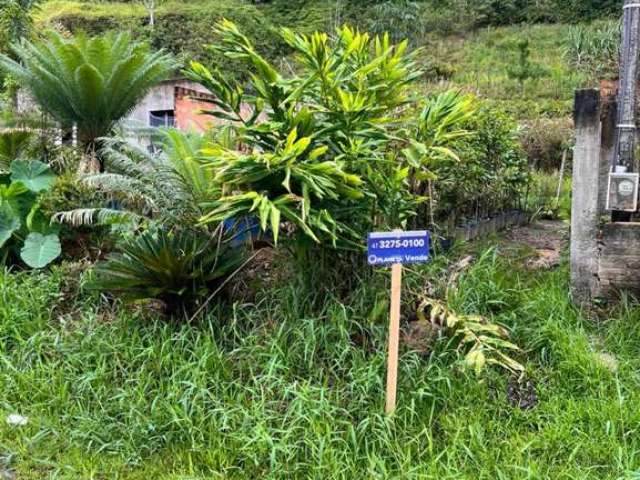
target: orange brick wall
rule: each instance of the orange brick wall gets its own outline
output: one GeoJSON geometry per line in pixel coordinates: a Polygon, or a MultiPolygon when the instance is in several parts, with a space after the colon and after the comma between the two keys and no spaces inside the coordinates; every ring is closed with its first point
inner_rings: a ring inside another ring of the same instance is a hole
{"type": "MultiPolygon", "coordinates": [[[[204,115],[200,113],[203,110],[219,110],[219,108],[206,100],[214,97],[210,94],[204,93],[182,87],[175,87],[175,104],[174,108],[175,116],[175,127],[181,130],[203,132],[212,127],[232,123],[232,122],[214,117],[210,115],[204,115]]],[[[241,116],[246,119],[250,117],[252,113],[251,107],[244,103],[241,108],[241,116]]],[[[264,114],[257,118],[259,122],[265,118],[264,114]]]]}
{"type": "Polygon", "coordinates": [[[221,123],[220,120],[208,115],[204,115],[198,112],[205,110],[212,110],[215,106],[203,100],[207,97],[203,94],[186,88],[176,87],[175,92],[175,117],[176,127],[181,130],[203,132],[212,126],[221,123]]]}

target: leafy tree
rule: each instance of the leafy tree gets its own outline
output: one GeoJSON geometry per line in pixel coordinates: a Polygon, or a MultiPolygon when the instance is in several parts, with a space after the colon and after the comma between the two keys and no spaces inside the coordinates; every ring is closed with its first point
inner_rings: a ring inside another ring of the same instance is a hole
{"type": "Polygon", "coordinates": [[[19,62],[5,55],[0,56],[0,66],[12,75],[31,92],[41,107],[64,127],[70,127],[75,124],[78,129],[78,138],[87,153],[93,156],[98,148],[98,139],[108,134],[116,123],[127,114],[154,85],[165,78],[173,71],[175,64],[171,57],[162,52],[151,53],[146,45],[133,42],[128,34],[112,34],[91,38],[81,34],[69,39],[64,38],[56,33],[49,33],[44,40],[12,45],[19,62]]]}
{"type": "Polygon", "coordinates": [[[369,21],[369,29],[372,33],[381,34],[388,32],[393,42],[399,42],[405,39],[409,39],[413,42],[419,42],[426,33],[425,24],[421,16],[424,7],[420,3],[409,0],[388,0],[371,7],[371,14],[372,18],[369,21]]]}

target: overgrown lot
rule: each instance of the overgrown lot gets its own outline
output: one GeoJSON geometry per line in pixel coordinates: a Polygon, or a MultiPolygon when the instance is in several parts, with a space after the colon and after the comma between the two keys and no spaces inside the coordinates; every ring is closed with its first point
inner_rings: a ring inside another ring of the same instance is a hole
{"type": "MultiPolygon", "coordinates": [[[[151,311],[101,303],[94,296],[78,292],[69,264],[48,273],[3,274],[0,285],[0,413],[18,413],[29,418],[27,426],[0,425],[2,470],[15,473],[19,479],[76,478],[168,479],[253,478],[619,479],[636,478],[640,463],[638,391],[639,313],[630,300],[594,323],[569,304],[566,265],[554,270],[532,271],[524,267],[534,255],[532,248],[511,242],[494,248],[477,247],[475,263],[460,275],[450,303],[462,312],[483,313],[509,327],[525,352],[518,359],[526,363],[526,381],[519,386],[500,370],[492,369],[482,381],[460,369],[458,357],[441,341],[410,342],[403,338],[398,411],[392,418],[383,416],[386,337],[385,272],[364,279],[347,301],[330,300],[316,314],[296,288],[279,286],[250,303],[236,304],[223,314],[213,313],[191,325],[168,324],[151,311]]],[[[442,288],[457,254],[409,272],[408,291],[442,288]]],[[[405,331],[413,305],[404,305],[405,331]]]]}

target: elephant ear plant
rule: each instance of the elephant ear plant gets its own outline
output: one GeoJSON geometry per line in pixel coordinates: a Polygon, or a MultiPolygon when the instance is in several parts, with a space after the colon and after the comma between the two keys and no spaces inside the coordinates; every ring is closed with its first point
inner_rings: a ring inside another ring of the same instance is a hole
{"type": "Polygon", "coordinates": [[[57,227],[51,226],[49,220],[41,213],[39,202],[41,194],[51,187],[56,178],[49,166],[41,162],[33,160],[17,160],[12,162],[8,173],[0,174],[0,257],[5,264],[11,257],[18,257],[28,266],[32,268],[43,268],[58,258],[61,253],[61,246],[57,227]]]}

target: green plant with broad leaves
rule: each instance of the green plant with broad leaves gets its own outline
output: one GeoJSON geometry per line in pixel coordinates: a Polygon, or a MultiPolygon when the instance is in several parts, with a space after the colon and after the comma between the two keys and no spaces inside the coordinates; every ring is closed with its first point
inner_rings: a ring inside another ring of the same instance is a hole
{"type": "Polygon", "coordinates": [[[56,178],[49,166],[38,161],[30,160],[16,160],[11,163],[9,174],[0,175],[0,254],[5,264],[11,255],[17,256],[27,265],[32,268],[43,268],[58,258],[61,253],[61,247],[57,228],[50,225],[49,219],[44,216],[40,210],[39,201],[40,195],[51,187],[56,178]]]}
{"type": "Polygon", "coordinates": [[[200,206],[221,195],[213,172],[204,165],[199,157],[208,140],[200,135],[183,133],[175,130],[160,131],[156,150],[152,152],[136,143],[117,138],[104,139],[105,172],[83,176],[80,180],[85,186],[96,189],[97,194],[109,199],[110,206],[80,208],[55,214],[54,221],[75,225],[110,224],[118,227],[121,240],[116,246],[116,251],[106,261],[98,263],[91,275],[89,286],[94,289],[109,292],[129,301],[156,299],[163,303],[168,313],[177,314],[196,308],[207,292],[212,293],[243,264],[247,250],[237,247],[234,241],[240,232],[232,226],[225,227],[220,223],[195,226],[206,211],[200,206]]]}
{"type": "Polygon", "coordinates": [[[185,74],[210,89],[216,96],[209,114],[234,122],[241,149],[215,144],[204,150],[204,158],[222,189],[223,196],[205,205],[209,211],[201,218],[201,223],[215,222],[235,217],[256,216],[264,230],[270,230],[277,242],[283,223],[296,227],[288,233],[297,241],[347,248],[359,248],[366,232],[376,225],[382,228],[400,225],[413,214],[421,199],[402,193],[408,191],[409,184],[403,159],[395,146],[402,142],[401,127],[403,115],[410,109],[411,99],[408,88],[421,74],[414,61],[416,53],[406,53],[406,41],[394,46],[387,35],[375,38],[343,26],[333,38],[326,34],[300,35],[286,29],[281,30],[282,39],[295,51],[296,73],[288,76],[279,71],[257,52],[250,40],[230,21],[222,21],[215,29],[221,40],[213,49],[227,57],[245,62],[252,71],[249,86],[229,82],[221,71],[193,62],[185,74]],[[382,185],[378,181],[381,176],[395,180],[382,185]],[[390,199],[403,205],[381,205],[390,199]],[[383,191],[391,194],[384,199],[378,195],[383,191]],[[389,216],[390,212],[403,212],[402,216],[389,216]]]}
{"type": "Polygon", "coordinates": [[[418,308],[417,315],[419,321],[428,324],[433,328],[444,331],[457,342],[457,351],[464,355],[463,365],[473,370],[477,376],[481,374],[487,365],[496,365],[512,373],[520,375],[526,370],[523,365],[510,356],[520,351],[518,346],[509,341],[509,331],[500,325],[491,322],[486,318],[481,316],[460,314],[452,311],[444,302],[429,298],[422,300],[418,308]]]}
{"type": "Polygon", "coordinates": [[[152,228],[136,236],[126,238],[120,242],[117,253],[111,254],[107,260],[98,264],[91,274],[88,287],[94,289],[111,292],[129,301],[156,299],[162,301],[169,313],[178,313],[201,306],[200,301],[208,294],[219,294],[230,275],[239,269],[245,260],[244,250],[231,247],[229,236],[224,235],[221,226],[218,231],[211,234],[203,231],[174,229],[169,231],[164,228],[152,228]]]}
{"type": "Polygon", "coordinates": [[[56,33],[48,33],[43,40],[13,44],[13,50],[18,60],[5,56],[0,56],[0,67],[15,78],[21,86],[29,90],[43,110],[48,113],[65,128],[77,124],[79,141],[88,153],[96,153],[98,139],[107,135],[118,121],[124,117],[144,96],[155,84],[164,79],[173,71],[175,64],[171,57],[162,52],[152,53],[145,44],[134,42],[128,34],[108,34],[92,38],[79,34],[67,39],[56,33]]]}

